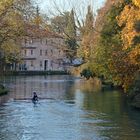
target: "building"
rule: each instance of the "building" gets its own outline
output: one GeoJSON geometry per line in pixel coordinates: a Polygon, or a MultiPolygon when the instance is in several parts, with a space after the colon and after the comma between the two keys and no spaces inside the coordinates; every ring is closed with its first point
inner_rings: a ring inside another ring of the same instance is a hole
{"type": "Polygon", "coordinates": [[[21,44],[21,61],[19,65],[18,63],[18,70],[23,71],[46,71],[50,70],[55,71],[57,70],[62,71],[66,70],[66,66],[64,64],[64,60],[66,57],[65,49],[63,49],[65,46],[65,42],[62,36],[54,34],[53,33],[39,30],[34,30],[33,34],[30,30],[28,30],[29,34],[23,38],[23,40],[21,44]]]}

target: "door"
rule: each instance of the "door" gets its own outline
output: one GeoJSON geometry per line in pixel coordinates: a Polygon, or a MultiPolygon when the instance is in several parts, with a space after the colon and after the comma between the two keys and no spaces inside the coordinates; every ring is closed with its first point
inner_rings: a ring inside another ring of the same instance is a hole
{"type": "Polygon", "coordinates": [[[48,66],[48,60],[45,60],[44,63],[44,70],[47,70],[48,66]]]}

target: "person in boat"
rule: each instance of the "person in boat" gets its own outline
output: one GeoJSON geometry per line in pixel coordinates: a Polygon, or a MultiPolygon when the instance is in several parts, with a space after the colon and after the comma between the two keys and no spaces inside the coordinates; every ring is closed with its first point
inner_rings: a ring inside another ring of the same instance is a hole
{"type": "Polygon", "coordinates": [[[32,101],[38,101],[38,97],[36,92],[33,92],[33,96],[32,101]]]}

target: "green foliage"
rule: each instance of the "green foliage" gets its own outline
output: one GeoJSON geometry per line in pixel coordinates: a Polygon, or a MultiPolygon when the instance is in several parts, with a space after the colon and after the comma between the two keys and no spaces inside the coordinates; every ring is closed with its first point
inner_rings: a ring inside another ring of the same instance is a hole
{"type": "Polygon", "coordinates": [[[68,23],[66,29],[65,28],[66,34],[66,42],[68,46],[71,50],[76,50],[77,46],[76,39],[76,27],[75,22],[74,13],[73,9],[72,9],[68,17],[68,23]]]}
{"type": "Polygon", "coordinates": [[[121,26],[119,26],[117,17],[120,15],[127,2],[125,3],[117,4],[111,7],[105,16],[106,16],[104,19],[104,23],[97,42],[96,47],[93,43],[92,46],[94,47],[90,57],[91,58],[88,64],[88,67],[94,71],[95,75],[99,77],[103,76],[105,81],[113,83],[115,85],[121,86],[120,85],[124,86],[125,89],[126,87],[126,83],[129,83],[131,78],[134,76],[130,76],[130,75],[129,71],[134,71],[135,67],[131,64],[129,64],[125,58],[125,56],[129,53],[121,48],[123,48],[123,42],[121,36],[122,29],[123,29],[125,25],[121,26]],[[129,76],[130,78],[127,77],[129,76]]]}
{"type": "Polygon", "coordinates": [[[67,58],[68,57],[71,59],[73,59],[74,55],[75,56],[77,48],[76,32],[76,27],[74,14],[74,10],[73,9],[69,12],[64,12],[63,15],[60,15],[55,17],[51,19],[51,27],[53,31],[64,35],[65,41],[66,44],[68,48],[67,49],[69,50],[67,54],[67,58]]]}
{"type": "Polygon", "coordinates": [[[94,31],[93,27],[94,23],[94,18],[92,9],[90,5],[87,7],[87,12],[85,22],[84,20],[84,25],[81,29],[81,33],[82,39],[80,47],[78,50],[78,54],[79,56],[84,58],[84,59],[86,62],[89,58],[91,50],[91,43],[93,36],[92,36],[94,31]]]}
{"type": "Polygon", "coordinates": [[[140,32],[140,20],[139,20],[135,22],[134,27],[137,32],[140,32]]]}
{"type": "Polygon", "coordinates": [[[91,78],[95,77],[95,75],[89,68],[87,69],[83,69],[81,73],[79,74],[82,76],[86,78],[88,80],[91,76],[91,78]]]}
{"type": "MultiPolygon", "coordinates": [[[[100,74],[104,75],[105,79],[113,82],[113,70],[111,69],[113,62],[113,56],[112,54],[116,51],[120,50],[120,47],[122,43],[120,35],[121,28],[118,26],[116,17],[121,11],[122,7],[117,7],[113,6],[107,14],[107,17],[104,25],[102,29],[98,46],[96,58],[96,69],[100,70],[100,74]]],[[[99,73],[98,74],[99,76],[99,73]]]]}
{"type": "Polygon", "coordinates": [[[67,57],[72,60],[75,56],[77,51],[77,42],[76,35],[77,37],[76,32],[76,27],[74,13],[73,9],[72,9],[67,18],[68,18],[67,24],[65,30],[64,34],[65,32],[65,42],[69,50],[68,54],[67,52],[67,57]]]}
{"type": "Polygon", "coordinates": [[[137,45],[140,44],[140,36],[135,36],[133,39],[133,45],[137,45]]]}
{"type": "Polygon", "coordinates": [[[76,50],[77,43],[75,38],[67,38],[66,41],[65,41],[68,46],[71,50],[76,50]]]}
{"type": "MultiPolygon", "coordinates": [[[[103,76],[104,76],[105,80],[109,81],[116,85],[120,86],[121,85],[124,89],[124,91],[128,91],[133,81],[135,72],[139,69],[139,46],[135,46],[140,43],[140,38],[138,33],[137,35],[134,29],[138,32],[139,32],[139,20],[134,20],[140,18],[136,14],[135,19],[134,19],[132,15],[127,16],[126,13],[130,12],[130,13],[135,15],[137,12],[137,8],[135,11],[134,8],[135,7],[129,8],[133,5],[130,5],[131,1],[123,1],[120,5],[120,3],[111,7],[111,8],[108,12],[105,19],[103,29],[102,27],[101,33],[99,38],[99,42],[97,46],[95,59],[93,63],[94,63],[95,68],[92,69],[96,71],[97,68],[103,76]],[[138,21],[136,22],[134,24],[134,21],[138,21]],[[133,41],[133,45],[132,47],[132,43],[133,41]]],[[[99,72],[98,75],[99,77],[99,72]]]]}
{"type": "Polygon", "coordinates": [[[0,54],[1,52],[0,58],[2,62],[1,62],[3,65],[0,66],[1,71],[4,66],[5,63],[5,65],[15,62],[15,63],[20,60],[20,54],[19,56],[20,51],[20,47],[18,46],[21,46],[20,42],[22,38],[25,34],[25,27],[27,23],[28,25],[33,18],[34,13],[33,9],[33,5],[31,5],[31,1],[29,0],[1,0],[0,3],[0,43],[0,54]],[[30,16],[30,20],[29,18],[30,16]]]}
{"type": "Polygon", "coordinates": [[[93,31],[93,27],[94,19],[93,12],[91,7],[90,4],[87,8],[87,12],[86,17],[84,24],[84,25],[82,32],[83,30],[82,34],[83,32],[83,36],[86,35],[87,35],[91,32],[93,31]]]}
{"type": "Polygon", "coordinates": [[[68,24],[68,20],[69,16],[70,13],[68,12],[64,12],[63,15],[59,15],[55,17],[54,16],[51,20],[51,27],[53,31],[57,33],[64,34],[65,32],[65,30],[68,24]]]}
{"type": "Polygon", "coordinates": [[[0,85],[0,96],[4,95],[8,93],[8,90],[2,85],[0,85]]]}

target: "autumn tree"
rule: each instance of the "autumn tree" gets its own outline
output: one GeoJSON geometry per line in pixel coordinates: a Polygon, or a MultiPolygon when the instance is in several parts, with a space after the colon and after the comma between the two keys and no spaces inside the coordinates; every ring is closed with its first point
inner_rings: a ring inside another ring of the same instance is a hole
{"type": "Polygon", "coordinates": [[[125,60],[128,66],[127,67],[127,72],[125,75],[126,80],[124,79],[124,86],[127,90],[133,82],[135,75],[139,70],[140,66],[140,48],[139,44],[140,42],[138,41],[140,36],[139,28],[139,24],[140,16],[138,13],[140,12],[139,3],[137,0],[133,0],[135,1],[130,1],[126,3],[121,14],[117,17],[118,21],[118,25],[123,28],[121,32],[121,37],[123,42],[123,46],[122,50],[125,51],[125,60]],[[126,14],[127,12],[127,16],[126,14]]]}
{"type": "Polygon", "coordinates": [[[15,61],[15,62],[19,60],[19,51],[20,41],[19,43],[20,38],[24,35],[24,26],[26,21],[28,21],[31,16],[32,10],[33,9],[30,1],[28,0],[22,0],[24,1],[16,0],[1,0],[0,3],[0,19],[1,17],[0,24],[0,40],[1,64],[2,68],[4,65],[2,64],[9,64],[15,61]]]}
{"type": "Polygon", "coordinates": [[[51,17],[51,29],[55,32],[63,35],[68,24],[68,22],[69,12],[65,12],[61,15],[58,15],[53,17],[52,19],[51,17]]]}
{"type": "Polygon", "coordinates": [[[125,89],[123,90],[128,91],[131,86],[133,82],[135,73],[139,70],[139,17],[138,12],[139,14],[139,9],[137,5],[133,5],[132,1],[128,0],[123,0],[125,1],[119,1],[118,3],[114,3],[110,8],[106,14],[106,17],[103,25],[100,32],[100,36],[98,38],[99,42],[96,46],[95,48],[96,52],[93,54],[96,54],[92,57],[93,59],[93,70],[98,76],[103,75],[103,76],[106,80],[111,82],[115,84],[116,85],[120,85],[125,89]]]}

